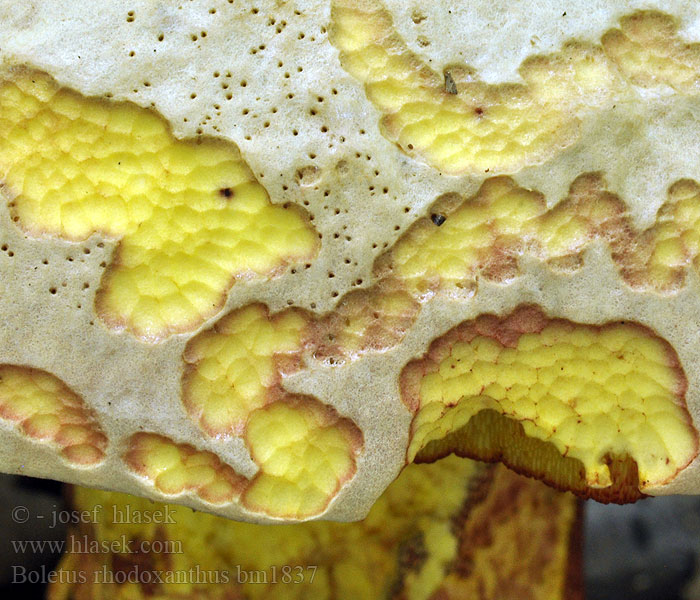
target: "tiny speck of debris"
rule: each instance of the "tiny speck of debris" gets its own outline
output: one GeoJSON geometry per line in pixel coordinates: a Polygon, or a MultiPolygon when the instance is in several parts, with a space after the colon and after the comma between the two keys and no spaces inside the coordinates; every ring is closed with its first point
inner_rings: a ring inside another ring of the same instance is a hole
{"type": "Polygon", "coordinates": [[[233,190],[230,188],[223,188],[219,190],[219,194],[224,197],[229,198],[233,197],[233,190]]]}
{"type": "Polygon", "coordinates": [[[562,17],[565,17],[567,14],[568,13],[564,12],[562,13],[562,17]]]}
{"type": "Polygon", "coordinates": [[[449,72],[444,72],[445,86],[445,91],[450,94],[456,95],[458,93],[456,85],[453,78],[449,72]]]}
{"type": "Polygon", "coordinates": [[[435,213],[431,214],[431,219],[434,224],[439,227],[440,226],[446,221],[446,217],[445,216],[441,214],[440,214],[435,213]]]}

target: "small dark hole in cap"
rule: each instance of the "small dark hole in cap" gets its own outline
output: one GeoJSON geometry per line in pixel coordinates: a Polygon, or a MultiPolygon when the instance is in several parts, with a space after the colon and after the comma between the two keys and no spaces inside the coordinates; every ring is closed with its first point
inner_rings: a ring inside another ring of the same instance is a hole
{"type": "Polygon", "coordinates": [[[219,191],[220,195],[227,198],[231,198],[233,195],[233,190],[230,188],[221,188],[219,191]]]}
{"type": "Polygon", "coordinates": [[[440,226],[446,221],[446,217],[445,216],[441,214],[440,214],[435,213],[431,214],[431,219],[434,224],[439,227],[440,226]]]}

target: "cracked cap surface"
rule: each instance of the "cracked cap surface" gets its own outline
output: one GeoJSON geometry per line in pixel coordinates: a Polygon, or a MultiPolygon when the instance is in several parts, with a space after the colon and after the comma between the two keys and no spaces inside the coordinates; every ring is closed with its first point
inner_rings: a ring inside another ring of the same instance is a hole
{"type": "Polygon", "coordinates": [[[700,173],[699,78],[697,5],[679,0],[640,7],[631,2],[539,3],[536,7],[432,4],[416,9],[396,0],[307,0],[260,7],[219,0],[208,6],[159,6],[144,0],[127,7],[104,1],[81,7],[58,2],[0,7],[0,323],[0,469],[127,491],[248,522],[361,519],[406,465],[454,453],[495,461],[586,497],[622,502],[650,494],[700,492],[697,427],[700,410],[700,173]]]}

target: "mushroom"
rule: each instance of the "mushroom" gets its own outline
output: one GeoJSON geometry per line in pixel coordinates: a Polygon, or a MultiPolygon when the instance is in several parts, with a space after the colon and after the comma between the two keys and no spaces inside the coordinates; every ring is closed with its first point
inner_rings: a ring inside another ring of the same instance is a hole
{"type": "Polygon", "coordinates": [[[72,486],[69,495],[74,508],[86,517],[69,529],[65,552],[55,572],[61,574],[49,588],[48,600],[75,598],[147,598],[170,594],[211,598],[311,598],[321,600],[336,598],[374,599],[379,598],[506,598],[567,599],[580,597],[575,574],[581,569],[580,501],[500,466],[485,465],[452,455],[434,463],[409,465],[378,499],[364,520],[352,523],[314,521],[284,526],[259,525],[228,520],[175,505],[153,503],[131,495],[72,486]]]}
{"type": "MultiPolygon", "coordinates": [[[[141,1],[129,8],[48,4],[2,8],[0,92],[0,286],[3,342],[0,352],[0,469],[106,489],[247,523],[229,526],[204,516],[201,533],[231,526],[230,538],[277,536],[285,548],[313,536],[301,553],[346,551],[358,560],[333,566],[350,584],[417,597],[463,594],[482,583],[470,570],[481,558],[468,549],[487,534],[517,546],[523,536],[508,526],[480,532],[480,516],[501,514],[505,488],[518,497],[511,516],[522,528],[540,500],[556,506],[548,558],[561,596],[575,502],[499,468],[476,467],[467,459],[494,462],[581,498],[624,503],[659,494],[700,493],[698,423],[700,379],[700,157],[695,120],[687,117],[700,89],[700,46],[682,20],[659,6],[633,12],[612,1],[592,17],[575,1],[560,28],[548,28],[546,54],[532,48],[550,15],[544,7],[488,7],[493,17],[450,8],[436,2],[420,13],[376,0],[328,0],[244,9],[235,2],[168,8],[141,1]],[[410,502],[434,516],[415,526],[396,503],[410,502]],[[489,473],[482,495],[464,491],[479,469],[489,473]],[[366,574],[364,548],[376,553],[384,571],[366,574]],[[258,526],[294,523],[299,533],[282,534],[258,526]],[[447,473],[441,483],[414,495],[436,473],[447,473]],[[345,528],[320,521],[359,521],[345,528]],[[513,36],[492,35],[508,23],[513,36]]],[[[76,507],[128,500],[77,489],[76,507]]],[[[145,528],[131,533],[155,539],[180,534],[145,528]]],[[[105,540],[102,521],[88,532],[93,541],[105,540]]],[[[529,578],[522,585],[555,598],[529,578]]]]}

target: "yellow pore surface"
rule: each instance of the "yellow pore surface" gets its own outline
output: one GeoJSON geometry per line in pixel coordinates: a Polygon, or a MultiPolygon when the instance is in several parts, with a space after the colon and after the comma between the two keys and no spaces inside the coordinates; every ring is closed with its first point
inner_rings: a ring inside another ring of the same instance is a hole
{"type": "Polygon", "coordinates": [[[207,435],[218,438],[242,436],[259,471],[246,488],[241,502],[251,511],[284,518],[303,518],[321,513],[342,487],[356,473],[356,458],[363,445],[363,434],[355,424],[315,398],[291,395],[282,388],[282,375],[300,367],[306,342],[311,339],[310,325],[316,324],[311,316],[294,309],[271,315],[264,304],[252,304],[229,314],[212,327],[191,340],[183,354],[187,365],[182,381],[183,401],[187,412],[207,435]]]}
{"type": "Polygon", "coordinates": [[[188,492],[211,504],[223,504],[231,502],[238,498],[246,480],[230,467],[222,463],[215,454],[205,451],[199,451],[187,444],[179,444],[163,436],[152,433],[137,433],[128,440],[129,449],[123,458],[132,471],[144,478],[163,494],[175,496],[188,492]]]}
{"type": "Polygon", "coordinates": [[[376,282],[369,288],[348,293],[333,310],[312,324],[312,345],[314,358],[333,364],[353,359],[364,353],[372,351],[383,351],[398,344],[413,324],[420,308],[418,302],[394,279],[387,278],[376,282]]]}
{"type": "Polygon", "coordinates": [[[463,427],[477,413],[488,408],[522,423],[525,435],[554,444],[561,455],[580,460],[584,466],[586,483],[593,488],[607,487],[612,483],[606,459],[630,457],[638,464],[640,490],[665,484],[689,464],[698,452],[698,437],[685,404],[686,379],[675,353],[670,345],[642,326],[622,323],[613,323],[597,327],[548,318],[537,308],[520,307],[509,318],[483,317],[459,326],[434,343],[425,359],[412,363],[402,374],[403,400],[416,412],[408,454],[409,462],[432,440],[438,440],[463,427]]]}
{"type": "Polygon", "coordinates": [[[355,475],[357,457],[363,446],[363,434],[350,420],[339,416],[336,411],[312,398],[286,395],[283,399],[251,413],[243,436],[253,460],[259,467],[257,474],[249,481],[219,460],[215,453],[197,450],[188,444],[179,444],[159,434],[139,433],[131,437],[125,461],[132,471],[145,479],[157,490],[165,495],[176,496],[188,492],[211,504],[228,504],[241,499],[242,505],[252,512],[288,519],[302,519],[322,513],[345,483],[355,475]]]}
{"type": "Polygon", "coordinates": [[[621,275],[631,287],[666,292],[675,291],[684,284],[687,271],[691,265],[700,272],[700,185],[691,180],[680,180],[669,187],[668,198],[658,212],[655,223],[645,231],[636,228],[624,203],[615,195],[605,190],[605,184],[597,174],[579,176],[572,184],[567,198],[548,210],[542,194],[520,187],[509,177],[487,179],[476,195],[466,200],[454,194],[437,201],[430,210],[433,218],[419,219],[381,261],[390,266],[392,276],[400,279],[413,294],[420,297],[438,291],[451,295],[472,294],[480,277],[504,282],[518,275],[518,256],[527,253],[562,268],[578,268],[582,263],[582,253],[592,241],[601,240],[607,243],[621,275]],[[436,226],[437,216],[443,221],[436,226]]]}
{"type": "MultiPolygon", "coordinates": [[[[75,509],[93,511],[97,505],[100,518],[85,534],[80,529],[72,533],[79,540],[91,538],[111,548],[122,548],[125,539],[160,542],[137,556],[117,552],[65,554],[58,570],[87,572],[87,583],[80,586],[81,599],[141,600],[147,598],[239,598],[247,600],[375,600],[379,599],[426,600],[430,598],[494,600],[527,597],[537,600],[564,600],[566,575],[572,558],[569,538],[576,514],[576,502],[570,495],[557,493],[536,481],[521,477],[500,466],[487,476],[482,465],[452,456],[428,465],[408,465],[374,505],[365,520],[355,523],[311,522],[293,525],[271,526],[235,522],[176,506],[167,506],[172,521],[164,524],[113,521],[114,514],[164,511],[165,507],[134,496],[75,487],[75,509]],[[163,581],[145,586],[137,577],[121,585],[96,583],[91,573],[105,568],[109,571],[161,570],[163,581]],[[198,567],[201,577],[186,576],[198,567]]],[[[69,585],[57,584],[50,589],[49,600],[70,597],[69,585]]]]}
{"type": "Polygon", "coordinates": [[[187,346],[183,356],[187,364],[182,383],[184,405],[188,413],[209,436],[241,435],[250,412],[273,401],[281,383],[281,370],[292,367],[303,347],[307,322],[304,312],[290,310],[270,316],[267,307],[261,304],[254,304],[230,313],[216,323],[214,327],[194,337],[187,346]]]}
{"type": "Polygon", "coordinates": [[[305,346],[311,335],[312,317],[294,308],[271,316],[266,305],[252,304],[229,314],[210,329],[193,338],[185,349],[184,358],[187,364],[182,383],[184,405],[189,415],[208,436],[222,439],[237,435],[243,438],[259,471],[246,486],[241,500],[246,509],[269,516],[300,519],[321,513],[356,471],[356,458],[363,446],[363,434],[355,424],[315,398],[297,396],[287,393],[282,386],[282,375],[301,367],[305,346]]]}
{"type": "Polygon", "coordinates": [[[493,271],[495,279],[513,274],[503,270],[510,266],[505,261],[526,244],[529,238],[536,237],[536,228],[533,221],[547,209],[543,198],[537,193],[518,187],[510,178],[494,178],[486,181],[474,197],[462,202],[461,197],[455,196],[440,200],[431,208],[431,216],[417,221],[391,249],[387,261],[391,267],[393,276],[403,281],[414,294],[419,296],[441,288],[448,294],[467,294],[472,293],[479,273],[493,271]]]}
{"type": "Polygon", "coordinates": [[[611,65],[599,47],[582,44],[569,44],[560,52],[523,63],[520,72],[526,84],[490,84],[480,81],[473,70],[465,66],[447,67],[444,74],[437,74],[417,55],[412,52],[395,30],[391,16],[379,1],[334,0],[332,7],[332,42],[339,49],[342,66],[364,85],[368,98],[384,115],[381,122],[383,133],[409,155],[420,157],[430,165],[448,174],[495,172],[512,172],[526,165],[542,162],[558,150],[573,143],[578,135],[577,111],[583,107],[603,105],[620,85],[611,65]]]}
{"type": "Polygon", "coordinates": [[[46,442],[59,449],[62,457],[76,466],[90,466],[103,461],[107,440],[92,413],[79,396],[56,377],[44,371],[27,367],[8,365],[0,365],[0,418],[18,424],[20,431],[29,438],[46,442]]]}
{"type": "Polygon", "coordinates": [[[0,84],[0,173],[14,198],[10,204],[12,219],[31,235],[49,234],[73,241],[84,240],[96,233],[120,241],[96,297],[96,310],[104,322],[113,329],[124,329],[148,341],[157,341],[171,334],[192,330],[220,309],[235,278],[248,275],[271,276],[288,262],[314,257],[320,241],[300,209],[272,205],[265,189],[258,183],[233,143],[204,138],[181,140],[174,138],[165,120],[152,111],[127,102],[110,102],[86,97],[60,86],[47,75],[34,71],[17,70],[0,84]]]}
{"type": "Polygon", "coordinates": [[[612,29],[604,35],[600,45],[569,42],[559,52],[530,58],[523,62],[519,71],[524,83],[488,84],[479,80],[475,70],[465,66],[446,67],[443,75],[434,72],[421,57],[411,51],[395,30],[392,17],[379,0],[333,0],[331,41],[339,49],[342,66],[365,86],[367,97],[383,114],[381,125],[383,134],[409,155],[419,157],[432,166],[448,174],[495,172],[514,172],[525,166],[543,162],[557,151],[574,143],[578,136],[579,116],[585,109],[605,107],[622,91],[625,76],[633,85],[649,87],[663,84],[685,93],[700,92],[700,44],[686,45],[677,35],[678,25],[672,17],[655,11],[639,11],[622,18],[619,29],[612,29]]]}
{"type": "Polygon", "coordinates": [[[244,437],[252,458],[260,469],[244,492],[242,504],[250,510],[275,517],[299,519],[321,513],[338,493],[342,485],[354,476],[357,468],[356,459],[363,446],[363,435],[359,428],[349,419],[339,416],[335,410],[313,398],[287,395],[280,400],[250,414],[244,437]]]}
{"type": "Polygon", "coordinates": [[[682,93],[697,93],[700,89],[700,43],[685,44],[678,35],[678,24],[671,16],[653,11],[640,11],[622,18],[620,22],[620,29],[614,29],[603,35],[602,44],[606,53],[615,63],[622,73],[635,85],[649,87],[665,84],[682,93]]]}

